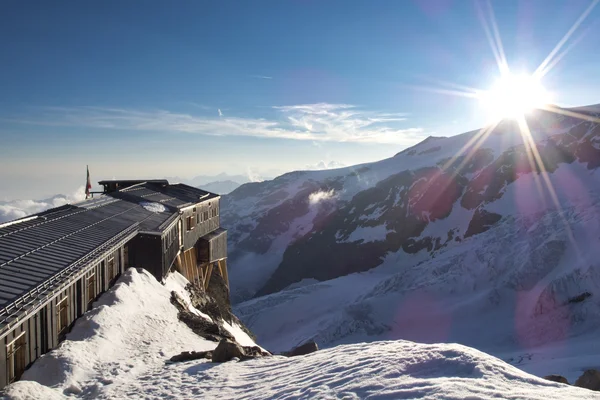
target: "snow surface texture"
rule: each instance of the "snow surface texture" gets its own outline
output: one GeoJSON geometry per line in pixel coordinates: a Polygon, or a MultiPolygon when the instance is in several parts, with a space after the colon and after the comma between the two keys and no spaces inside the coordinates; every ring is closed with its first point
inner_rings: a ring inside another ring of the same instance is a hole
{"type": "MultiPolygon", "coordinates": [[[[177,318],[177,310],[170,302],[170,293],[174,289],[191,305],[185,286],[188,281],[178,273],[170,274],[164,287],[154,277],[144,270],[129,269],[114,287],[96,302],[93,309],[78,320],[64,342],[56,349],[38,359],[23,375],[22,380],[8,387],[8,397],[16,399],[43,399],[63,398],[65,394],[83,398],[132,398],[124,394],[135,388],[138,392],[133,397],[155,396],[152,391],[162,376],[170,368],[164,364],[171,357],[184,351],[198,351],[213,350],[216,346],[215,342],[208,341],[195,334],[177,318]]],[[[237,340],[244,345],[256,345],[238,326],[226,326],[237,340]]]]}
{"type": "Polygon", "coordinates": [[[151,212],[158,213],[160,213],[168,211],[167,207],[160,203],[152,202],[141,202],[140,205],[145,209],[151,212]]]}
{"type": "MultiPolygon", "coordinates": [[[[22,380],[8,387],[6,398],[15,400],[80,398],[119,399],[191,398],[220,399],[364,399],[368,398],[389,399],[493,399],[599,399],[600,394],[536,378],[482,352],[456,344],[427,345],[404,341],[387,341],[346,345],[295,358],[276,356],[242,362],[214,364],[204,360],[170,364],[165,362],[171,356],[187,350],[212,350],[216,345],[197,336],[177,319],[175,307],[169,303],[171,289],[186,297],[184,287],[187,282],[178,274],[168,277],[166,286],[159,285],[149,273],[129,270],[116,286],[96,303],[95,308],[76,323],[67,340],[57,349],[38,360],[25,374],[22,380]]],[[[241,344],[253,344],[240,328],[229,326],[230,330],[241,344]]]]}

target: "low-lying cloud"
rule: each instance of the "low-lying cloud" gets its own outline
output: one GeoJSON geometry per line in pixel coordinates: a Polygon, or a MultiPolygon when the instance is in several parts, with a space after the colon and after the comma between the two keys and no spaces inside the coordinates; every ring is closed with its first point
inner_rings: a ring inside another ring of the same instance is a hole
{"type": "Polygon", "coordinates": [[[29,215],[41,212],[51,208],[62,206],[62,205],[74,203],[85,199],[85,191],[83,186],[70,195],[57,195],[51,198],[42,200],[16,200],[5,202],[0,202],[0,223],[6,222],[25,217],[29,215]]]}
{"type": "Polygon", "coordinates": [[[337,198],[336,192],[332,189],[328,191],[323,190],[311,193],[308,198],[310,206],[311,205],[316,205],[323,202],[334,200],[337,198]]]}
{"type": "Polygon", "coordinates": [[[67,126],[138,131],[183,132],[206,135],[229,136],[246,136],[302,140],[340,142],[389,143],[409,145],[421,140],[426,136],[422,128],[416,127],[400,127],[406,124],[406,115],[401,113],[388,113],[366,110],[354,105],[344,104],[317,103],[311,104],[270,107],[276,114],[268,118],[254,118],[226,116],[221,112],[216,115],[198,115],[160,110],[143,110],[97,107],[45,107],[44,112],[30,118],[10,119],[15,122],[53,126],[67,126]]]}
{"type": "Polygon", "coordinates": [[[342,168],[346,166],[345,164],[335,161],[326,162],[322,160],[315,164],[309,164],[305,166],[306,171],[307,170],[324,170],[342,168]]]}

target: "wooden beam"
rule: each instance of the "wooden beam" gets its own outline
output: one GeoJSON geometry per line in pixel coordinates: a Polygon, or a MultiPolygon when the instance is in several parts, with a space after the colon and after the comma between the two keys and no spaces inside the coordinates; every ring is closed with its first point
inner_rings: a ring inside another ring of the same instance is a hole
{"type": "Polygon", "coordinates": [[[212,276],[213,263],[209,263],[208,265],[206,277],[205,284],[205,290],[209,288],[208,287],[210,282],[211,274],[212,276]]]}
{"type": "Polygon", "coordinates": [[[220,272],[221,270],[221,275],[225,281],[227,288],[229,288],[229,284],[227,266],[227,259],[221,259],[223,260],[219,260],[220,272]]]}

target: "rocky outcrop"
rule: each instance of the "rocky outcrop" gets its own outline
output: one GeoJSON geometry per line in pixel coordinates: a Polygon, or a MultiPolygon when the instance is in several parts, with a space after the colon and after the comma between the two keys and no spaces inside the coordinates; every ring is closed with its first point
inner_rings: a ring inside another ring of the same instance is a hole
{"type": "Polygon", "coordinates": [[[569,384],[568,380],[564,377],[560,375],[554,375],[554,374],[552,375],[544,376],[544,379],[554,382],[563,383],[568,385],[569,384]]]}
{"type": "Polygon", "coordinates": [[[284,352],[280,354],[284,356],[291,357],[305,355],[318,351],[318,346],[315,342],[311,340],[287,352],[284,352]]]}
{"type": "Polygon", "coordinates": [[[234,358],[242,359],[245,355],[243,349],[237,342],[226,339],[222,339],[212,353],[212,362],[225,362],[229,361],[234,358]]]}
{"type": "Polygon", "coordinates": [[[191,311],[185,301],[175,292],[171,292],[171,302],[179,311],[178,316],[179,320],[183,322],[193,331],[200,336],[208,340],[218,342],[224,339],[228,339],[233,340],[234,338],[224,326],[223,321],[237,325],[255,341],[254,336],[236,316],[232,313],[231,306],[229,299],[229,292],[226,283],[217,270],[212,273],[208,290],[206,292],[203,287],[191,283],[186,286],[193,307],[210,317],[210,319],[197,315],[191,311]]]}
{"type": "Polygon", "coordinates": [[[198,352],[194,351],[189,352],[183,352],[170,358],[169,362],[182,362],[195,360],[202,359],[212,359],[212,351],[202,351],[198,352]]]}
{"type": "Polygon", "coordinates": [[[226,362],[236,358],[243,361],[260,357],[270,356],[270,352],[263,351],[259,346],[240,346],[237,342],[226,339],[222,339],[212,353],[212,362],[226,362]]]}
{"type": "Polygon", "coordinates": [[[464,239],[465,238],[484,232],[490,229],[496,223],[501,220],[502,216],[498,214],[492,213],[482,209],[477,209],[474,214],[464,235],[464,239]]]}
{"type": "Polygon", "coordinates": [[[180,311],[178,315],[179,320],[186,324],[194,333],[208,340],[215,341],[219,341],[225,338],[230,339],[234,339],[234,337],[225,329],[221,323],[216,323],[205,318],[194,314],[188,311],[180,311]]]}
{"type": "Polygon", "coordinates": [[[600,371],[593,369],[587,369],[576,381],[574,385],[579,387],[584,388],[595,391],[600,391],[600,371]]]}

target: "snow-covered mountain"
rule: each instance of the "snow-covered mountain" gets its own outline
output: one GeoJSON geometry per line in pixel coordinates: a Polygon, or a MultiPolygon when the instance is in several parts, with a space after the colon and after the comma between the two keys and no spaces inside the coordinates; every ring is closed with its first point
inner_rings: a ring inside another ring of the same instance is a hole
{"type": "Polygon", "coordinates": [[[599,108],[563,110],[568,116],[538,110],[527,118],[530,133],[523,134],[515,122],[504,121],[489,133],[474,131],[448,138],[431,137],[389,159],[378,162],[334,170],[289,173],[269,182],[245,184],[223,199],[222,222],[229,230],[230,276],[235,301],[271,294],[239,305],[236,313],[257,333],[260,343],[272,349],[285,348],[312,337],[325,346],[366,340],[402,338],[428,342],[455,341],[499,353],[536,348],[597,330],[600,325],[599,301],[600,275],[599,225],[600,149],[599,108]],[[571,113],[583,113],[583,120],[571,113]]]}

